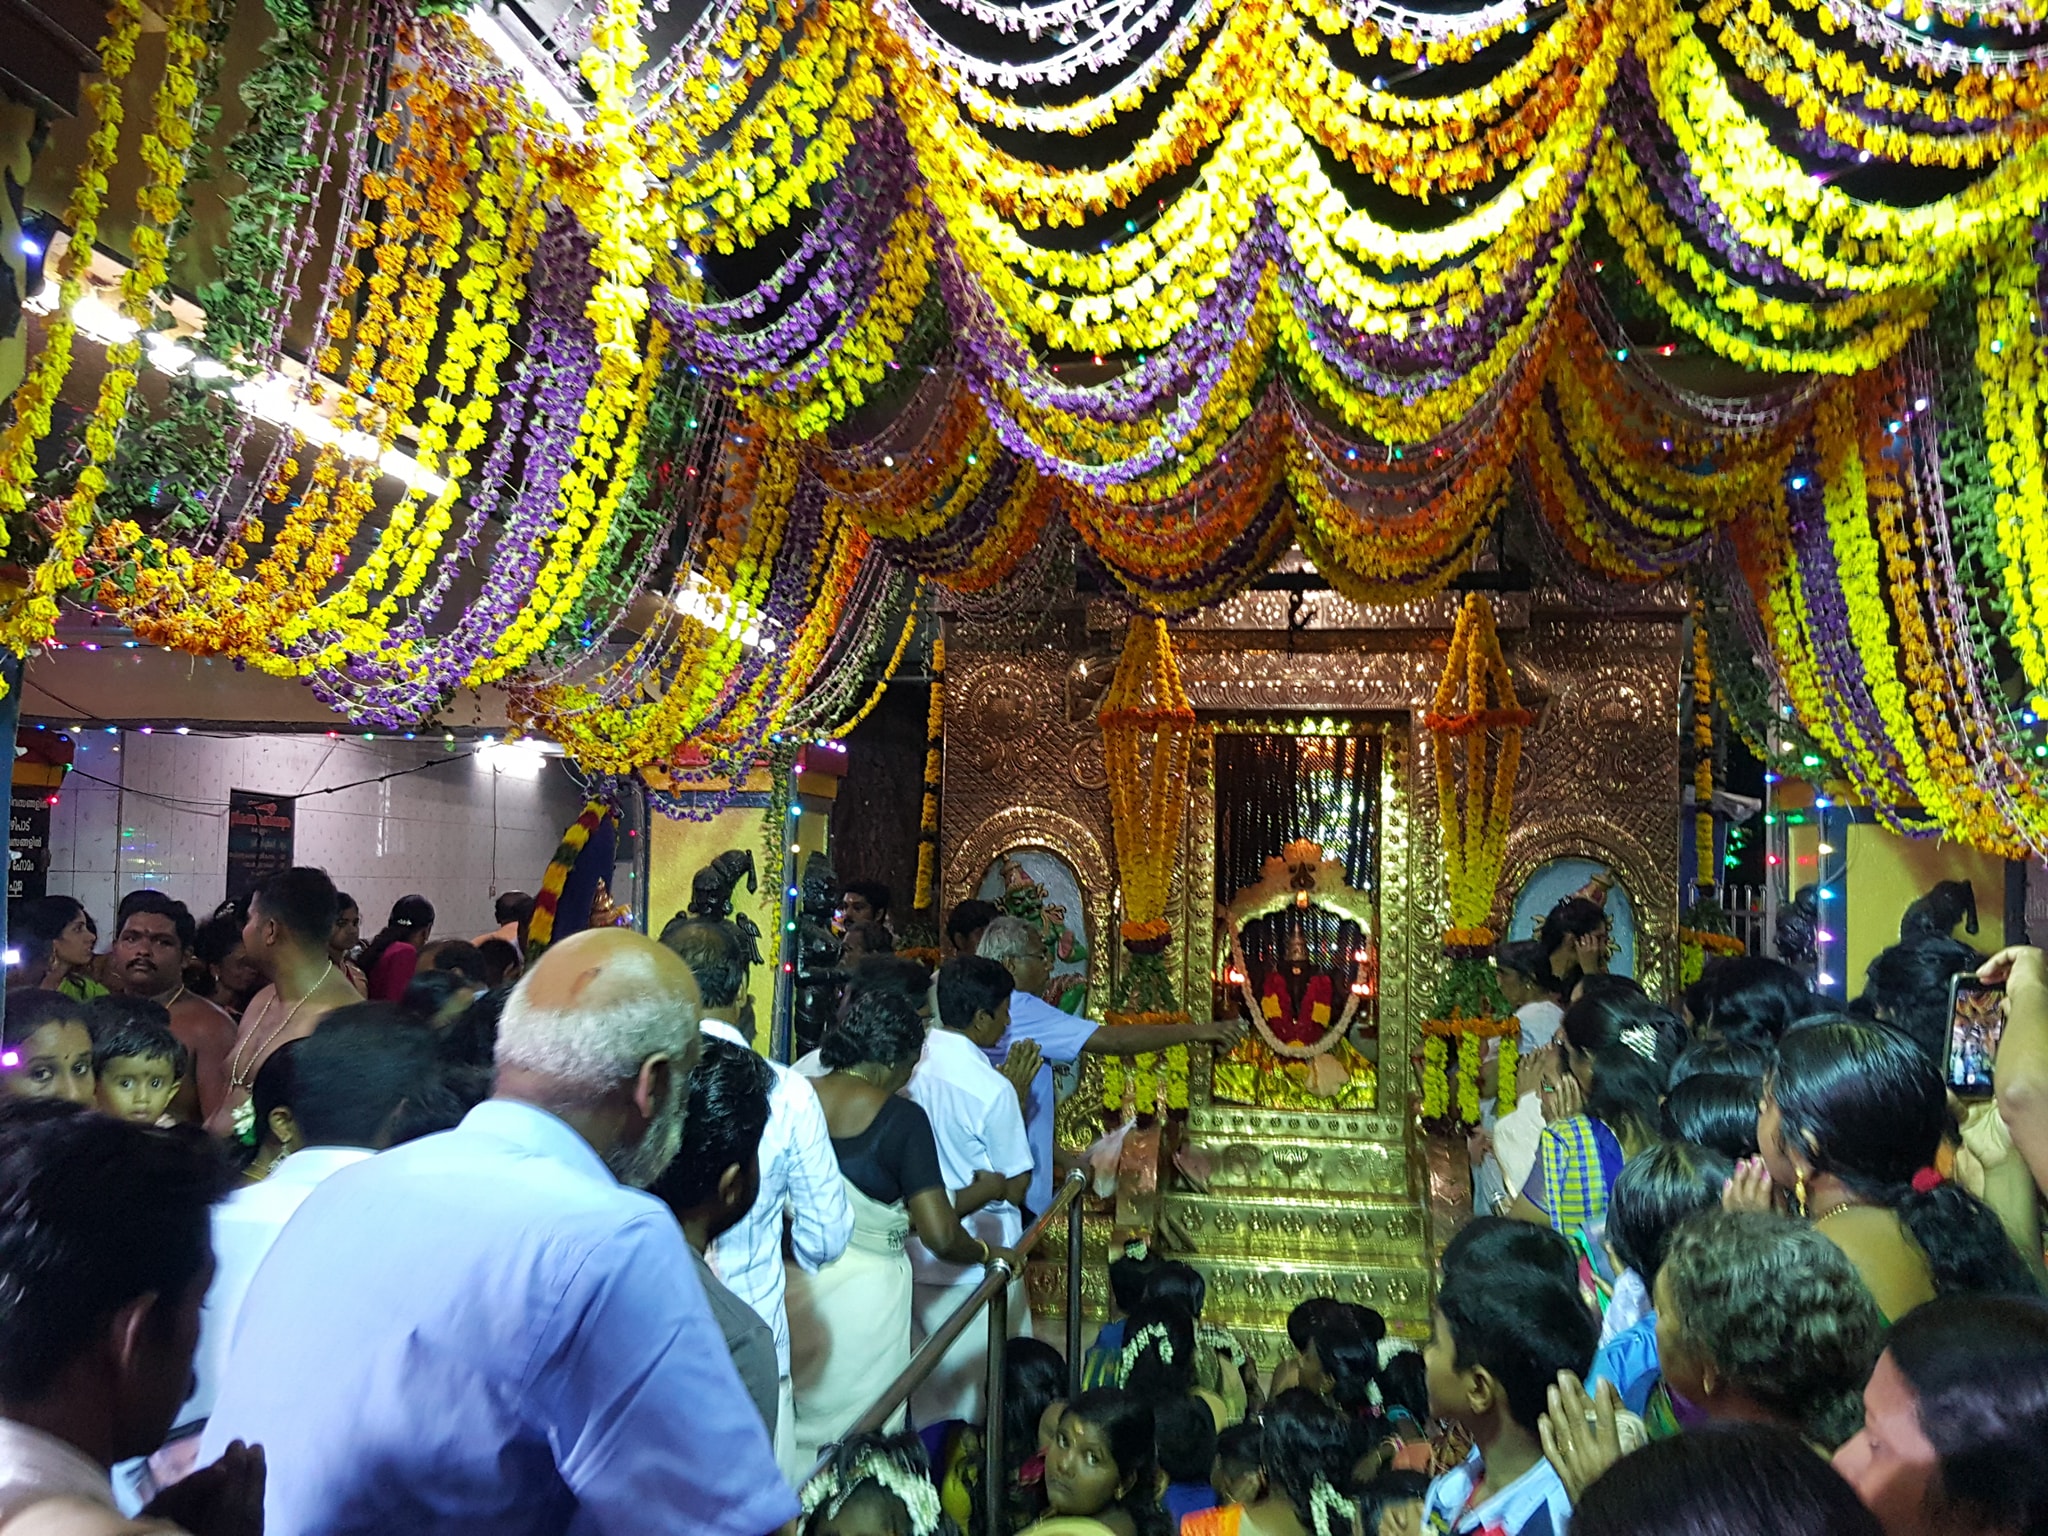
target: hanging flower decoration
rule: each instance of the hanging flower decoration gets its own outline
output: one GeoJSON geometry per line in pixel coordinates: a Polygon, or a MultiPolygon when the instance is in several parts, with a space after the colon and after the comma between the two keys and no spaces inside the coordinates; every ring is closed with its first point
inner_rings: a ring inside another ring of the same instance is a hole
{"type": "MultiPolygon", "coordinates": [[[[1178,998],[1163,956],[1172,933],[1166,914],[1186,810],[1190,757],[1197,726],[1163,619],[1142,613],[1131,620],[1122,654],[1096,717],[1102,730],[1123,917],[1120,930],[1126,954],[1114,1007],[1104,1015],[1109,1025],[1185,1023],[1189,1017],[1178,998]]],[[[1180,1061],[1167,1069],[1174,1091],[1158,1092],[1153,1058],[1135,1059],[1130,1092],[1142,1112],[1185,1107],[1185,1047],[1164,1054],[1180,1061]]]]}
{"type": "MultiPolygon", "coordinates": [[[[1402,602],[1449,588],[1523,485],[1548,543],[1612,579],[1711,584],[1705,660],[1728,725],[1775,765],[1842,775],[1883,825],[2009,853],[2048,849],[2048,771],[2024,715],[2048,715],[2048,477],[2040,411],[2041,218],[2048,203],[2048,49],[2036,0],[1880,7],[1857,0],[1502,0],[1453,13],[1384,0],[950,2],[966,33],[902,0],[721,0],[651,60],[639,0],[599,4],[578,66],[590,100],[559,121],[443,7],[266,5],[274,31],[215,160],[237,176],[194,368],[153,406],[139,339],[116,343],[71,451],[52,469],[47,448],[120,131],[141,12],[114,3],[44,342],[0,427],[0,532],[15,555],[0,591],[0,644],[32,649],[76,586],[145,639],[295,678],[349,718],[395,729],[425,720],[458,689],[492,682],[598,771],[661,774],[666,806],[687,812],[778,736],[860,711],[901,656],[918,582],[1014,608],[1075,560],[1131,610],[1174,617],[1239,592],[1293,542],[1352,600],[1402,602]],[[1644,365],[1628,333],[1647,325],[1759,376],[1748,400],[1693,395],[1644,365]],[[1938,177],[1911,203],[1868,192],[1903,167],[1938,177]],[[311,372],[286,366],[284,340],[312,320],[311,372]],[[680,554],[676,589],[634,600],[680,554]],[[1021,29],[1030,48],[965,44],[1021,29]]],[[[188,231],[186,169],[217,108],[221,27],[203,0],[166,8],[166,68],[143,123],[125,317],[148,327],[188,231]]]]}
{"type": "Polygon", "coordinates": [[[528,929],[527,955],[530,962],[544,951],[552,941],[562,895],[572,870],[597,829],[614,810],[609,801],[594,799],[589,801],[565,833],[546,868],[528,929]]]}
{"type": "MultiPolygon", "coordinates": [[[[1449,892],[1450,925],[1443,940],[1448,969],[1424,1029],[1424,1119],[1456,1125],[1477,1124],[1478,1041],[1518,1027],[1500,992],[1489,957],[1495,936],[1487,925],[1496,895],[1510,820],[1523,731],[1535,717],[1520,706],[1500,644],[1490,602],[1475,591],[1461,605],[1439,687],[1423,722],[1432,735],[1440,835],[1449,892]],[[1431,1087],[1447,1069],[1448,1045],[1430,1045],[1457,1036],[1460,1074],[1456,1116],[1447,1122],[1443,1089],[1431,1087]]],[[[1513,1080],[1504,1078],[1499,1092],[1512,1098],[1513,1080]]]]}
{"type": "Polygon", "coordinates": [[[1715,740],[1712,710],[1713,684],[1711,655],[1706,635],[1702,605],[1694,601],[1692,619],[1692,720],[1691,741],[1693,760],[1695,888],[1703,896],[1710,896],[1716,885],[1714,794],[1715,740]]]}
{"type": "Polygon", "coordinates": [[[1717,893],[1714,802],[1715,736],[1713,709],[1715,678],[1704,603],[1696,594],[1692,604],[1692,727],[1695,878],[1693,896],[1679,916],[1680,984],[1689,986],[1701,976],[1709,954],[1742,954],[1746,947],[1732,935],[1730,919],[1717,893]]]}
{"type": "Polygon", "coordinates": [[[1535,717],[1520,706],[1499,641],[1490,602],[1477,592],[1466,595],[1453,631],[1442,680],[1423,722],[1434,740],[1439,821],[1450,899],[1451,926],[1444,939],[1448,950],[1486,950],[1495,940],[1487,925],[1495,898],[1511,813],[1523,731],[1535,717]]]}
{"type": "Polygon", "coordinates": [[[943,772],[945,645],[943,628],[935,629],[930,668],[930,694],[926,727],[926,751],[924,760],[914,908],[921,910],[932,908],[937,900],[936,869],[939,840],[939,802],[943,772]]]}
{"type": "MultiPolygon", "coordinates": [[[[51,431],[52,411],[72,365],[76,325],[71,311],[83,292],[110,175],[115,163],[123,116],[122,88],[132,70],[143,10],[135,0],[121,0],[107,11],[107,31],[99,46],[100,74],[83,88],[95,121],[64,218],[71,238],[56,267],[58,302],[39,352],[12,396],[6,428],[0,432],[0,553],[14,548],[30,509],[37,469],[37,448],[51,431]]],[[[57,593],[72,583],[77,549],[70,547],[91,524],[75,520],[60,506],[49,554],[36,562],[22,582],[11,566],[0,582],[0,644],[19,656],[44,642],[55,629],[57,593]]],[[[108,423],[96,422],[98,433],[107,433],[108,423]]]]}

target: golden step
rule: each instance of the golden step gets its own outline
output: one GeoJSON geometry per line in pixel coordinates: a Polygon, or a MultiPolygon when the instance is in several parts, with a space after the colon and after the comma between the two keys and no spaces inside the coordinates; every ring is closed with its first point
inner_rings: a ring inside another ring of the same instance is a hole
{"type": "MultiPolygon", "coordinates": [[[[1386,1320],[1390,1331],[1411,1338],[1425,1338],[1429,1330],[1430,1273],[1422,1258],[1362,1265],[1312,1259],[1256,1260],[1181,1254],[1207,1281],[1204,1320],[1242,1335],[1261,1331],[1284,1339],[1286,1315],[1310,1296],[1331,1296],[1375,1308],[1386,1320]]],[[[1030,1264],[1026,1281],[1034,1313],[1046,1319],[1065,1317],[1065,1278],[1063,1261],[1030,1264]]],[[[1090,1265],[1083,1274],[1083,1314],[1096,1322],[1107,1316],[1107,1278],[1101,1267],[1090,1265]]]]}
{"type": "Polygon", "coordinates": [[[1383,1314],[1391,1330],[1412,1336],[1428,1332],[1431,1274],[1419,1253],[1411,1261],[1360,1264],[1308,1259],[1247,1259],[1191,1255],[1188,1260],[1208,1282],[1203,1318],[1223,1327],[1283,1329],[1287,1313],[1311,1296],[1331,1296],[1373,1308],[1383,1314]]]}
{"type": "Polygon", "coordinates": [[[1271,1258],[1326,1258],[1339,1264],[1365,1259],[1420,1260],[1425,1250],[1422,1211],[1410,1201],[1371,1196],[1349,1200],[1268,1196],[1255,1200],[1227,1195],[1177,1192],[1167,1195],[1162,1224],[1172,1246],[1193,1250],[1189,1256],[1271,1258]]]}
{"type": "Polygon", "coordinates": [[[1327,1141],[1351,1144],[1375,1141],[1398,1151],[1407,1145],[1406,1129],[1399,1117],[1389,1114],[1341,1112],[1319,1113],[1210,1103],[1191,1107],[1186,1131],[1188,1141],[1327,1141]]]}
{"type": "Polygon", "coordinates": [[[1186,1183],[1207,1195],[1244,1198],[1272,1195],[1293,1195],[1340,1199],[1367,1195],[1403,1199],[1410,1196],[1407,1158],[1401,1146],[1371,1141],[1343,1141],[1311,1136],[1278,1140],[1262,1130],[1257,1138],[1223,1128],[1191,1129],[1179,1161],[1186,1183]]]}

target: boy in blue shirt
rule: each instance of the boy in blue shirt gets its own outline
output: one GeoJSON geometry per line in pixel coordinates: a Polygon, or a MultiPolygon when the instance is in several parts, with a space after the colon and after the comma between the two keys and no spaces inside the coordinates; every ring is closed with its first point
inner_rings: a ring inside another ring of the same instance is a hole
{"type": "Polygon", "coordinates": [[[1542,1453],[1538,1427],[1549,1389],[1563,1370],[1582,1376],[1593,1359],[1599,1327],[1578,1290],[1568,1243],[1548,1229],[1501,1222],[1513,1232],[1471,1234],[1476,1239],[1448,1250],[1426,1355],[1431,1412],[1465,1430],[1475,1447],[1466,1461],[1433,1481],[1424,1504],[1424,1529],[1436,1536],[1564,1536],[1572,1507],[1561,1481],[1542,1453]],[[1537,1251],[1552,1244],[1559,1253],[1537,1251]]]}

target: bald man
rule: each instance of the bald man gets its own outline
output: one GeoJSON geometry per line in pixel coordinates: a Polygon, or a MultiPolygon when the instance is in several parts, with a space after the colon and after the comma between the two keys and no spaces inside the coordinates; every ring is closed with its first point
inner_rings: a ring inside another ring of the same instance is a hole
{"type": "Polygon", "coordinates": [[[205,1443],[259,1437],[266,1447],[268,1536],[551,1536],[679,1530],[761,1536],[799,1514],[761,1421],[735,1373],[673,1216],[644,1192],[680,1143],[687,1077],[699,1054],[696,987],[686,965],[650,939],[621,929],[582,932],[549,950],[513,990],[498,1028],[496,1093],[455,1128],[337,1172],[298,1208],[248,1292],[205,1443]]]}

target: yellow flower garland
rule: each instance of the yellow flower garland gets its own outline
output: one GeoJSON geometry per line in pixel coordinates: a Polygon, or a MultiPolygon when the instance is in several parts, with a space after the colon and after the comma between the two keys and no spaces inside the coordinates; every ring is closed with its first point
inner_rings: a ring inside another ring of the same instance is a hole
{"type": "Polygon", "coordinates": [[[115,0],[107,12],[107,32],[99,47],[101,74],[83,88],[96,119],[63,221],[72,234],[66,252],[57,262],[58,304],[46,327],[44,346],[13,395],[11,420],[0,440],[0,550],[6,549],[7,520],[27,512],[29,490],[35,477],[36,449],[50,429],[51,409],[69,371],[76,326],[70,311],[82,293],[123,121],[122,88],[133,66],[142,13],[139,0],[115,0]]]}
{"type": "Polygon", "coordinates": [[[2048,140],[2003,157],[1991,171],[1951,197],[1911,207],[1859,201],[1814,176],[1771,142],[1766,126],[1742,109],[1695,30],[1692,16],[1674,8],[1640,35],[1635,47],[1649,74],[1666,128],[1707,196],[1738,236],[1811,282],[1842,291],[1868,291],[1941,282],[1962,258],[1999,236],[2048,198],[2048,140]]]}
{"type": "Polygon", "coordinates": [[[1931,770],[1911,715],[1892,640],[1892,614],[1885,601],[1879,546],[1871,531],[1855,386],[1839,386],[1824,393],[1816,405],[1814,425],[1826,517],[1850,633],[1870,696],[1878,711],[1906,782],[1922,807],[1940,823],[1949,824],[1956,816],[1946,788],[1931,770]]]}
{"type": "Polygon", "coordinates": [[[2026,239],[2017,237],[1987,249],[1974,272],[1978,326],[1976,365],[1981,382],[1986,458],[1994,491],[1994,521],[2003,568],[2003,591],[2009,617],[2007,631],[2034,697],[2048,691],[2048,639],[2044,639],[2044,623],[2048,623],[2048,473],[2044,473],[2040,389],[2043,383],[2038,298],[2039,271],[2026,239]]]}
{"type": "MultiPolygon", "coordinates": [[[[1797,115],[1802,127],[1821,127],[1831,140],[1890,160],[1955,168],[1976,166],[2039,139],[2048,127],[2038,115],[2044,103],[2041,83],[2032,71],[1960,75],[1952,89],[1917,83],[1872,71],[1858,57],[1816,44],[1784,13],[1750,0],[1707,0],[1697,8],[1701,23],[1717,27],[1721,45],[1751,80],[1797,115]],[[1907,119],[1923,117],[1938,124],[1968,123],[1982,126],[1975,132],[1925,133],[1870,119],[1866,112],[1907,119]]],[[[1833,17],[1823,10],[1821,24],[1825,31],[1833,17]]]]}
{"type": "Polygon", "coordinates": [[[1880,450],[1907,404],[1896,378],[1866,391],[1865,456],[1871,518],[1883,556],[1885,584],[1891,594],[1905,694],[1931,774],[1942,785],[1950,803],[1950,835],[2008,858],[2024,857],[2027,838],[2048,836],[2048,802],[2034,794],[2018,794],[2003,802],[1983,786],[1986,779],[2025,783],[2027,768],[2009,761],[1984,735],[1981,722],[1957,695],[1959,665],[1947,664],[1937,650],[1936,634],[1946,627],[1929,590],[1934,576],[1925,563],[1939,558],[1930,540],[1915,538],[1906,528],[1906,495],[1895,461],[1880,450]],[[2025,836],[2013,826],[2014,815],[2025,824],[2025,836]]]}
{"type": "MultiPolygon", "coordinates": [[[[0,437],[0,552],[8,548],[9,524],[26,513],[36,472],[38,446],[50,430],[53,406],[70,371],[76,327],[71,308],[82,294],[123,120],[122,89],[132,70],[143,15],[139,0],[115,0],[107,12],[107,32],[99,47],[101,75],[83,87],[95,119],[64,219],[72,240],[57,265],[58,305],[46,325],[44,344],[14,394],[7,429],[0,437]]],[[[53,550],[31,575],[30,586],[0,596],[0,646],[21,656],[46,639],[56,623],[55,593],[72,581],[73,559],[53,550]]],[[[78,535],[68,531],[59,537],[67,544],[78,535]]]]}
{"type": "MultiPolygon", "coordinates": [[[[545,219],[545,208],[525,173],[521,138],[499,132],[487,145],[490,163],[467,210],[480,230],[465,252],[468,264],[455,285],[463,301],[452,314],[436,379],[442,392],[428,402],[415,451],[424,468],[441,473],[448,484],[429,501],[424,491],[409,486],[381,532],[377,544],[335,596],[285,622],[276,635],[279,649],[327,624],[334,626],[334,639],[293,666],[300,674],[382,646],[396,604],[418,591],[440,549],[471,466],[470,455],[485,442],[525,292],[525,281],[545,219]],[[386,581],[395,563],[399,574],[366,618],[357,618],[386,581]],[[464,396],[459,408],[448,398],[454,393],[464,396]]],[[[460,221],[442,224],[437,263],[452,265],[460,221]]],[[[498,108],[517,111],[515,103],[491,91],[498,108]]]]}
{"type": "Polygon", "coordinates": [[[640,435],[668,339],[665,327],[652,322],[644,348],[639,335],[649,307],[646,280],[653,263],[649,245],[666,237],[665,204],[653,194],[630,107],[636,71],[647,55],[639,32],[640,0],[607,0],[579,63],[597,99],[586,136],[596,149],[591,183],[578,196],[578,215],[597,241],[592,261],[600,277],[586,310],[595,326],[599,363],[585,401],[570,472],[562,478],[561,519],[535,584],[535,597],[466,679],[471,687],[508,677],[540,651],[575,605],[604,550],[614,512],[638,461],[640,435]]]}
{"type": "Polygon", "coordinates": [[[1663,311],[1685,331],[1738,364],[1777,371],[1851,373],[1872,367],[1895,354],[1932,309],[1938,284],[1917,282],[1877,291],[1853,292],[1822,306],[1781,299],[1730,276],[1721,264],[1694,246],[1652,196],[1641,173],[1610,131],[1596,154],[1591,189],[1603,219],[1631,270],[1663,311]]]}
{"type": "Polygon", "coordinates": [[[1419,1105],[1421,1117],[1426,1120],[1440,1120],[1449,1109],[1450,1093],[1448,1072],[1449,1050],[1446,1038],[1437,1034],[1429,1034],[1424,1039],[1422,1065],[1422,1088],[1419,1105]]]}
{"type": "Polygon", "coordinates": [[[778,376],[748,374],[736,381],[735,394],[751,404],[755,416],[797,436],[819,435],[866,401],[868,389],[886,376],[889,364],[924,298],[935,259],[928,221],[923,209],[913,204],[894,219],[881,258],[874,291],[868,303],[819,345],[825,355],[811,368],[809,359],[778,370],[778,375],[797,374],[803,381],[792,388],[778,376]]]}
{"type": "Polygon", "coordinates": [[[1143,613],[1131,619],[1125,647],[1097,717],[1104,731],[1105,754],[1126,936],[1137,930],[1162,930],[1186,800],[1194,714],[1186,694],[1163,620],[1143,613]],[[1155,739],[1149,755],[1141,755],[1140,733],[1149,731],[1155,739]]]}

